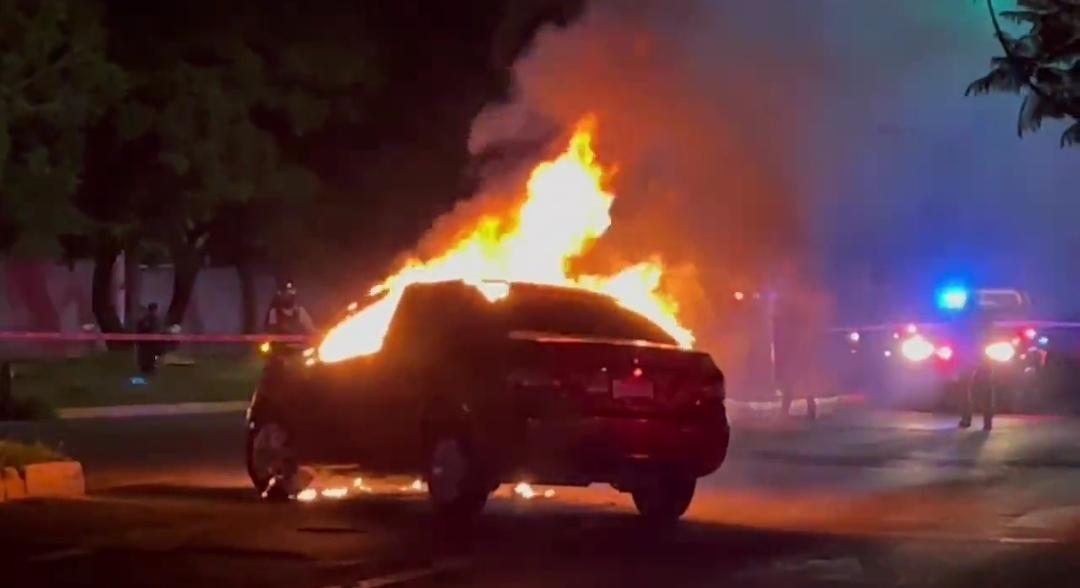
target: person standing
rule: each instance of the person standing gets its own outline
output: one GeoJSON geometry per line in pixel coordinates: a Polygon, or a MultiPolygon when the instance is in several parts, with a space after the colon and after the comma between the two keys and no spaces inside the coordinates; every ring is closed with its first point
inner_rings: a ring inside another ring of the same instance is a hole
{"type": "Polygon", "coordinates": [[[266,322],[266,327],[269,333],[287,335],[305,335],[313,333],[315,328],[312,320],[307,310],[297,302],[297,289],[290,279],[281,284],[267,313],[266,322]]]}
{"type": "Polygon", "coordinates": [[[810,286],[805,286],[800,289],[793,289],[778,296],[773,323],[776,383],[781,395],[781,413],[785,416],[790,415],[792,405],[797,399],[806,403],[806,417],[811,420],[816,419],[817,413],[816,399],[826,387],[823,379],[821,350],[823,337],[826,329],[824,320],[827,304],[826,299],[810,286]]]}
{"type": "MultiPolygon", "coordinates": [[[[156,371],[157,363],[162,344],[158,341],[137,340],[136,345],[136,356],[138,367],[143,374],[150,375],[156,371]]],[[[137,322],[136,329],[137,334],[156,334],[160,332],[161,322],[158,313],[158,305],[154,303],[149,303],[146,314],[137,322]]]]}
{"type": "Polygon", "coordinates": [[[985,356],[985,348],[990,341],[993,334],[993,320],[983,309],[973,308],[958,324],[958,340],[960,344],[961,376],[961,418],[957,426],[965,429],[971,427],[973,414],[977,404],[983,415],[983,430],[987,431],[991,430],[995,411],[995,392],[993,368],[985,356]]]}

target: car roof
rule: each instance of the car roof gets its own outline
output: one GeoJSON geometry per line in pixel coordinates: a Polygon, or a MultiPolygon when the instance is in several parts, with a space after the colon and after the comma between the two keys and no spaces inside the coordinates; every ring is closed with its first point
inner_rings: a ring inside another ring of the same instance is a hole
{"type": "Polygon", "coordinates": [[[667,343],[675,343],[664,330],[646,317],[622,306],[612,296],[574,287],[519,282],[489,281],[493,285],[509,286],[508,306],[491,297],[492,292],[499,293],[498,289],[488,290],[459,280],[409,285],[406,290],[398,312],[408,317],[407,321],[425,320],[417,317],[425,316],[443,323],[465,320],[474,313],[511,316],[517,330],[541,330],[575,335],[586,334],[597,328],[614,332],[636,333],[634,338],[667,343]],[[556,315],[548,315],[544,309],[564,309],[556,315]],[[507,309],[512,309],[509,315],[500,312],[507,309]],[[559,327],[572,329],[564,332],[559,327]],[[586,331],[578,334],[583,327],[586,331]]]}
{"type": "Polygon", "coordinates": [[[989,309],[1012,309],[1021,308],[1029,305],[1029,301],[1026,293],[1020,290],[1007,288],[985,288],[974,291],[976,295],[975,300],[978,307],[989,309]]]}
{"type": "MultiPolygon", "coordinates": [[[[482,284],[498,285],[503,284],[509,286],[511,292],[524,294],[562,296],[577,296],[583,298],[589,298],[607,300],[614,302],[613,298],[605,294],[572,286],[554,285],[502,280],[483,280],[482,284]]],[[[460,280],[448,280],[436,282],[410,284],[405,290],[425,290],[449,292],[456,291],[471,293],[479,287],[460,280]]]]}

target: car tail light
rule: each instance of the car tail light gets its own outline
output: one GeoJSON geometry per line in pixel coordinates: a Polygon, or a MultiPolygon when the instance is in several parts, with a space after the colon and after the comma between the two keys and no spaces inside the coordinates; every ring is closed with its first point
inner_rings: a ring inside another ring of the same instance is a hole
{"type": "Polygon", "coordinates": [[[987,357],[995,361],[1004,363],[1011,361],[1016,354],[1016,349],[1010,342],[1004,341],[1000,341],[989,345],[984,350],[987,357]]]}
{"type": "Polygon", "coordinates": [[[563,384],[562,380],[554,376],[540,372],[519,372],[511,375],[508,379],[511,386],[520,389],[530,389],[534,390],[553,389],[560,389],[563,384]]]}
{"type": "Polygon", "coordinates": [[[586,393],[590,395],[596,395],[610,397],[612,393],[612,381],[605,369],[594,373],[589,377],[585,378],[583,382],[583,386],[586,393]]]}
{"type": "Polygon", "coordinates": [[[930,358],[935,352],[935,348],[933,344],[921,335],[913,335],[902,343],[900,349],[903,356],[907,359],[913,362],[920,362],[930,358]]]}
{"type": "Polygon", "coordinates": [[[718,399],[723,400],[726,394],[724,378],[720,377],[710,380],[703,385],[701,389],[702,396],[706,398],[718,399]]]}

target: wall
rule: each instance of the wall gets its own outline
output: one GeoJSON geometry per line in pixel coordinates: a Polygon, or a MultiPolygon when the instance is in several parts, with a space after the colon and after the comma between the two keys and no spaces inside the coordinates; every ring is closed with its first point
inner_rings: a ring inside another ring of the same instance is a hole
{"type": "MultiPolygon", "coordinates": [[[[78,262],[72,268],[42,260],[0,259],[0,330],[12,330],[74,333],[95,322],[91,308],[91,286],[92,266],[91,262],[78,262]]],[[[239,333],[242,329],[240,290],[237,274],[232,268],[206,268],[199,275],[193,296],[182,326],[185,332],[239,333]]],[[[141,306],[156,301],[164,310],[171,296],[172,278],[171,267],[141,269],[141,306]]],[[[268,275],[257,276],[258,306],[261,312],[268,304],[274,288],[273,279],[268,275]]]]}

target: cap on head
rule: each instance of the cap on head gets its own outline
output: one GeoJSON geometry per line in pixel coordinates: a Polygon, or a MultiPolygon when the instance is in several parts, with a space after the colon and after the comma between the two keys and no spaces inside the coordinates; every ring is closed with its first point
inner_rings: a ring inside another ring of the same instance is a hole
{"type": "Polygon", "coordinates": [[[278,291],[285,293],[291,293],[295,294],[296,288],[294,281],[290,279],[281,280],[278,285],[278,291]]]}

